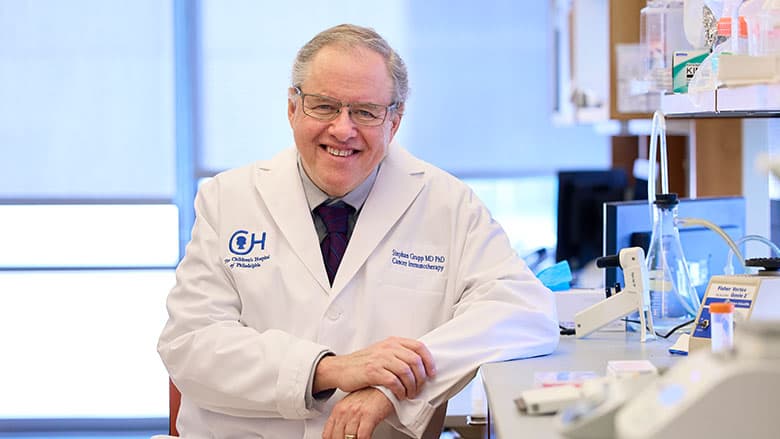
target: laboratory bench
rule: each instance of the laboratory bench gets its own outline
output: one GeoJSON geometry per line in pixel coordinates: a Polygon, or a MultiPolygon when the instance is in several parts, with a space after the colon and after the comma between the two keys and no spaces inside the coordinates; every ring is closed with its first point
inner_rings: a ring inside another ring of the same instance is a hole
{"type": "Polygon", "coordinates": [[[521,392],[535,387],[535,374],[543,372],[576,371],[593,371],[599,376],[605,376],[608,361],[619,360],[648,360],[662,371],[672,366],[681,356],[669,354],[668,349],[678,335],[674,334],[668,339],[659,338],[642,343],[639,340],[639,334],[632,332],[597,332],[580,340],[572,336],[562,336],[558,347],[552,354],[545,356],[483,365],[480,369],[487,397],[488,409],[488,433],[490,439],[532,438],[536,439],[561,438],[557,431],[555,415],[532,416],[519,412],[514,400],[519,397],[521,392]]]}

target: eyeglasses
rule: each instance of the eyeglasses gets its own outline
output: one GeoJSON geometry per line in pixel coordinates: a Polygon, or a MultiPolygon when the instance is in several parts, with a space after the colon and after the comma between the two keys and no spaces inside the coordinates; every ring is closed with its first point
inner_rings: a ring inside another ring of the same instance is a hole
{"type": "Polygon", "coordinates": [[[355,124],[372,127],[382,125],[385,120],[388,113],[397,109],[399,103],[393,103],[387,106],[370,103],[344,103],[334,98],[321,95],[303,93],[299,87],[295,85],[294,90],[301,97],[303,113],[311,117],[323,121],[332,121],[340,114],[343,107],[347,107],[351,119],[355,124]]]}

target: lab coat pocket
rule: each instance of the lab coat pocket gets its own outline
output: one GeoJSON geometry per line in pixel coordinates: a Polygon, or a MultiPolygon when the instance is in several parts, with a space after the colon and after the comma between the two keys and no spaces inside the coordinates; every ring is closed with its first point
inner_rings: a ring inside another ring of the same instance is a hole
{"type": "Polygon", "coordinates": [[[385,256],[377,260],[378,264],[369,266],[370,277],[380,280],[377,283],[376,308],[379,309],[377,327],[382,333],[376,335],[381,337],[394,336],[417,338],[425,334],[446,320],[451,313],[452,305],[447,293],[448,270],[446,252],[432,245],[418,244],[412,246],[395,246],[386,250],[385,256]]]}
{"type": "Polygon", "coordinates": [[[447,303],[447,298],[443,291],[436,291],[400,286],[387,283],[379,284],[379,297],[376,308],[382,312],[377,313],[378,321],[375,328],[385,328],[387,333],[378,335],[383,337],[390,336],[397,336],[409,338],[418,338],[427,333],[445,321],[451,307],[447,303]]]}
{"type": "Polygon", "coordinates": [[[381,278],[383,283],[413,290],[422,290],[434,292],[444,292],[449,271],[447,262],[446,252],[437,249],[433,246],[420,245],[412,250],[401,250],[394,248],[388,261],[390,265],[382,268],[384,272],[381,278]]]}
{"type": "Polygon", "coordinates": [[[440,274],[431,272],[423,273],[410,272],[410,269],[397,268],[393,268],[386,274],[382,278],[381,284],[389,286],[418,291],[419,290],[427,292],[430,294],[443,294],[446,287],[446,277],[440,274]]]}

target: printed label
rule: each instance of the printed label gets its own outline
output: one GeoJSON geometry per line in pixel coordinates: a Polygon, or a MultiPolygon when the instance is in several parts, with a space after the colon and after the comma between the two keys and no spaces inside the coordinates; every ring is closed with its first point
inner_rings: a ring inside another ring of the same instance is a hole
{"type": "Polygon", "coordinates": [[[444,255],[432,254],[418,254],[421,252],[406,251],[393,248],[390,261],[395,266],[418,270],[434,271],[440,273],[444,271],[446,267],[446,258],[444,255]]]}

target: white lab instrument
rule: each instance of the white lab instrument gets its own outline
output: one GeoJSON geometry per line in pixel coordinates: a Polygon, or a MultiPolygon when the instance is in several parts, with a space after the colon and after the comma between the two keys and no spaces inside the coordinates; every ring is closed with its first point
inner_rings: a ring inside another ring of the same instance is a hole
{"type": "Polygon", "coordinates": [[[586,381],[582,386],[581,391],[582,397],[578,402],[563,410],[557,420],[559,432],[565,437],[573,439],[600,439],[613,438],[615,433],[614,418],[617,412],[628,400],[655,381],[657,377],[657,373],[644,373],[628,375],[611,375],[601,379],[586,381]]]}
{"type": "Polygon", "coordinates": [[[667,439],[700,437],[705,438],[777,438],[780,425],[777,409],[780,404],[780,320],[770,321],[751,320],[742,324],[736,335],[736,349],[726,354],[714,354],[708,351],[700,351],[682,360],[624,405],[615,418],[615,437],[622,439],[662,438],[667,439]]]}
{"type": "MultiPolygon", "coordinates": [[[[575,329],[575,315],[579,312],[605,299],[605,292],[603,288],[573,288],[568,290],[554,292],[559,323],[562,328],[573,330],[575,329]]],[[[624,332],[626,327],[625,322],[617,319],[599,329],[603,331],[624,332]]]]}
{"type": "Polygon", "coordinates": [[[620,266],[624,272],[625,285],[622,291],[596,304],[589,307],[575,315],[575,331],[578,338],[584,337],[615,320],[628,315],[634,312],[638,312],[641,326],[640,331],[640,339],[643,343],[649,338],[655,338],[652,316],[650,309],[650,300],[648,286],[648,276],[645,261],[644,251],[639,247],[621,249],[618,256],[610,256],[598,259],[597,264],[600,268],[620,266]]]}
{"type": "MultiPolygon", "coordinates": [[[[754,275],[712,275],[696,318],[696,326],[690,338],[689,347],[690,352],[703,348],[710,349],[711,327],[711,317],[709,308],[712,303],[728,301],[734,304],[734,312],[735,334],[741,330],[741,323],[750,319],[771,320],[780,320],[780,272],[773,270],[764,270],[754,275]]],[[[763,263],[761,259],[748,260],[749,264],[763,263]]]]}
{"type": "Polygon", "coordinates": [[[574,385],[560,385],[558,386],[546,387],[531,389],[525,391],[521,393],[519,398],[515,399],[515,403],[520,411],[529,415],[539,415],[556,413],[563,408],[573,403],[582,397],[580,389],[574,385]]]}
{"type": "Polygon", "coordinates": [[[636,376],[657,376],[657,368],[647,360],[627,360],[625,361],[612,361],[608,363],[606,377],[592,377],[579,382],[530,389],[522,392],[515,402],[520,411],[529,415],[542,415],[556,413],[570,406],[575,405],[573,409],[567,409],[572,420],[582,420],[583,415],[582,408],[593,407],[617,395],[629,395],[637,391],[628,391],[637,387],[641,383],[649,383],[649,380],[633,381],[636,376]]]}

